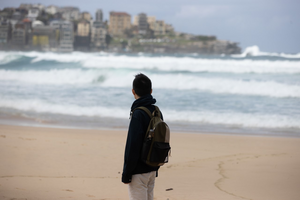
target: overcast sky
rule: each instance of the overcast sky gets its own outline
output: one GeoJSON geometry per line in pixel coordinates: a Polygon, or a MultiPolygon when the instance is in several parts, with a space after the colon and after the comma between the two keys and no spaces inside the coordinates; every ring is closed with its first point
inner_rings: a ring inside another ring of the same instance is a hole
{"type": "Polygon", "coordinates": [[[202,35],[215,35],[218,39],[239,42],[243,50],[249,46],[257,45],[262,52],[295,53],[300,53],[300,0],[146,0],[105,0],[50,0],[0,0],[0,9],[7,7],[17,7],[22,3],[40,3],[44,5],[71,6],[76,6],[82,11],[87,11],[91,13],[94,19],[96,9],[102,9],[104,13],[104,19],[108,20],[110,11],[115,11],[126,12],[133,17],[139,13],[143,12],[150,16],[156,16],[156,19],[163,20],[167,23],[172,24],[176,31],[202,35]]]}

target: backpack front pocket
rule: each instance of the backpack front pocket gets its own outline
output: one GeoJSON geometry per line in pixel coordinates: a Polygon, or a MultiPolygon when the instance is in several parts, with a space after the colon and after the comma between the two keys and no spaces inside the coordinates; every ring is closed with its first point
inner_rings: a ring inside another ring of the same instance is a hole
{"type": "Polygon", "coordinates": [[[170,146],[169,143],[159,142],[154,142],[153,144],[152,151],[150,157],[150,162],[165,163],[169,162],[168,161],[168,155],[170,150],[170,146]]]}
{"type": "Polygon", "coordinates": [[[144,141],[142,151],[141,157],[142,161],[146,162],[146,160],[147,160],[150,149],[152,143],[152,139],[146,139],[148,140],[144,141]]]}

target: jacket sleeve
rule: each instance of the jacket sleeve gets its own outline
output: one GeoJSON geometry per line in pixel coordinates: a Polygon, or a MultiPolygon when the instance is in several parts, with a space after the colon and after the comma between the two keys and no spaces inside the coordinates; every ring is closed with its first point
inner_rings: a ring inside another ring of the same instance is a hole
{"type": "Polygon", "coordinates": [[[139,111],[135,111],[132,116],[129,127],[128,132],[125,150],[124,161],[122,180],[123,183],[130,183],[131,181],[132,173],[136,167],[139,160],[143,141],[145,133],[144,134],[144,129],[141,122],[141,112],[139,111]]]}

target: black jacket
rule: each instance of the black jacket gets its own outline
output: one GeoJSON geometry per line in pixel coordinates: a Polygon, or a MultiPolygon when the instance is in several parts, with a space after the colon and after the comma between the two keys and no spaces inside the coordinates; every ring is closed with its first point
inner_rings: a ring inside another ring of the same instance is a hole
{"type": "MultiPolygon", "coordinates": [[[[146,112],[142,110],[138,109],[132,113],[129,127],[128,132],[126,145],[125,149],[124,162],[122,178],[122,183],[130,183],[132,175],[137,174],[147,173],[153,171],[157,171],[160,167],[152,167],[148,165],[141,161],[140,157],[142,146],[144,139],[150,120],[150,118],[146,112]]],[[[142,106],[146,107],[152,113],[156,108],[152,105],[156,103],[156,101],[150,94],[141,97],[133,102],[131,109],[131,113],[135,108],[142,106]]]]}

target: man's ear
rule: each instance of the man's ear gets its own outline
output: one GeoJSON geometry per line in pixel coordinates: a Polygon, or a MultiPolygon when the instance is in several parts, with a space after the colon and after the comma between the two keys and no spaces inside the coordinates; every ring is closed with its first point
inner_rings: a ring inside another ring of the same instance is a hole
{"type": "Polygon", "coordinates": [[[135,95],[136,94],[134,89],[132,89],[132,94],[135,95]]]}
{"type": "Polygon", "coordinates": [[[150,93],[151,95],[152,93],[152,88],[150,93]]]}

